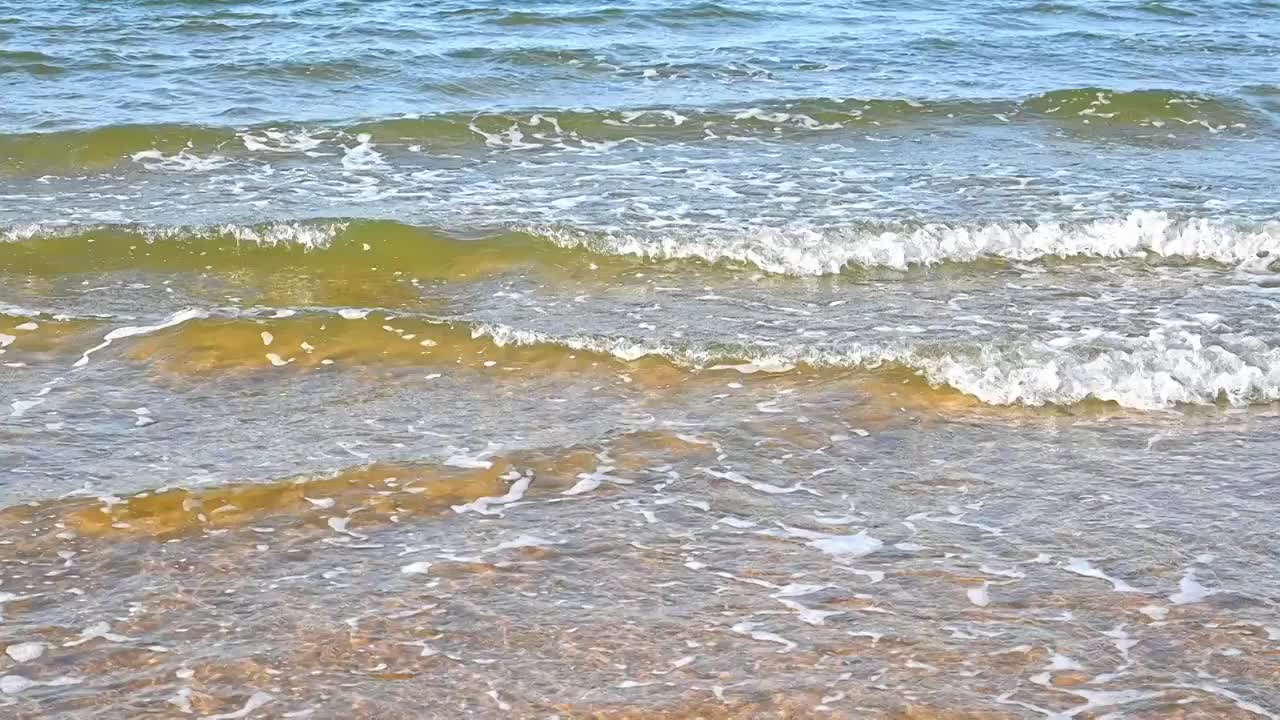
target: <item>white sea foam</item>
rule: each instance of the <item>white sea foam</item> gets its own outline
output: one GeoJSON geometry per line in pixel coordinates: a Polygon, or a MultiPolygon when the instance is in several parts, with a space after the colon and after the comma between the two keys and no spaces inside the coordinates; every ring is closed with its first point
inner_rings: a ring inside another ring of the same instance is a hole
{"type": "Polygon", "coordinates": [[[411,575],[428,574],[432,563],[427,561],[419,561],[402,566],[400,570],[402,574],[411,575]]]}
{"type": "Polygon", "coordinates": [[[550,540],[537,536],[525,534],[520,535],[491,547],[485,549],[483,553],[494,553],[506,550],[534,547],[543,548],[555,545],[563,544],[563,541],[556,541],[550,540]]]}
{"type": "Polygon", "coordinates": [[[148,334],[179,325],[193,319],[205,318],[209,315],[203,310],[192,308],[188,308],[175,313],[163,321],[154,325],[146,326],[128,326],[115,329],[104,335],[102,343],[85,351],[80,359],[74,363],[74,367],[81,367],[88,364],[90,355],[109,346],[113,341],[126,338],[148,334]]]}
{"type": "MultiPolygon", "coordinates": [[[[244,225],[224,225],[213,228],[217,232],[227,235],[242,243],[252,243],[264,246],[298,246],[309,249],[317,249],[326,247],[348,226],[344,223],[279,222],[256,226],[244,225]]],[[[166,230],[167,234],[179,235],[186,231],[171,232],[166,230]]]]}
{"type": "Polygon", "coordinates": [[[1111,583],[1116,592],[1142,592],[1123,580],[1109,575],[1095,567],[1087,560],[1079,558],[1071,558],[1063,568],[1069,572],[1086,577],[1099,579],[1111,583]]]}
{"type": "Polygon", "coordinates": [[[1099,343],[1086,332],[1066,343],[1040,342],[1003,349],[986,348],[962,361],[949,355],[939,358],[913,358],[906,363],[916,367],[934,384],[947,385],[995,405],[1021,405],[1070,404],[1090,399],[1112,401],[1122,406],[1150,410],[1182,404],[1209,404],[1223,399],[1235,406],[1280,399],[1280,351],[1254,338],[1243,338],[1231,343],[1219,343],[1188,332],[1159,330],[1139,339],[1109,334],[1099,343]]]}
{"type": "Polygon", "coordinates": [[[215,235],[226,235],[237,241],[267,246],[299,246],[310,249],[326,248],[349,224],[344,222],[275,222],[256,225],[223,224],[217,225],[133,225],[55,223],[27,223],[0,227],[0,242],[15,242],[64,237],[104,230],[124,230],[136,233],[149,242],[215,235]]]}
{"type": "Polygon", "coordinates": [[[235,711],[213,715],[204,716],[201,720],[237,720],[247,717],[259,708],[273,701],[273,695],[263,692],[255,692],[249,697],[241,708],[235,711]]]}
{"type": "Polygon", "coordinates": [[[784,646],[776,653],[786,653],[798,647],[796,643],[773,632],[757,630],[761,623],[747,622],[743,621],[733,625],[730,629],[735,633],[745,635],[760,641],[775,643],[784,646]]]}
{"type": "MultiPolygon", "coordinates": [[[[1280,400],[1280,350],[1256,338],[1230,335],[1221,337],[1184,328],[1164,327],[1138,337],[1089,330],[1000,346],[948,347],[901,343],[846,343],[836,348],[804,346],[739,349],[737,360],[778,369],[792,365],[841,368],[860,367],[873,369],[889,363],[911,368],[934,386],[947,386],[992,405],[1069,405],[1088,400],[1110,401],[1129,408],[1151,410],[1186,404],[1208,404],[1223,400],[1235,406],[1280,400]]],[[[472,337],[488,336],[496,345],[554,344],[574,350],[609,355],[626,362],[654,356],[688,368],[720,367],[732,358],[695,347],[681,347],[620,337],[560,336],[496,325],[477,325],[472,330],[472,337]]]]}
{"type": "Polygon", "coordinates": [[[541,144],[527,142],[524,135],[518,123],[512,123],[507,130],[500,132],[486,132],[478,127],[474,121],[467,125],[472,132],[484,138],[485,144],[490,147],[514,149],[533,149],[541,147],[541,144]]]}
{"type": "Polygon", "coordinates": [[[781,486],[750,479],[735,471],[719,471],[709,468],[703,468],[702,472],[713,477],[729,481],[738,484],[747,486],[766,494],[788,494],[796,492],[806,492],[813,495],[821,494],[797,483],[791,486],[781,486]]]}
{"type": "Polygon", "coordinates": [[[263,151],[283,153],[304,153],[320,146],[324,141],[306,131],[297,130],[293,131],[285,131],[273,129],[268,129],[255,132],[244,132],[239,134],[243,144],[248,151],[263,151]]]}
{"type": "Polygon", "coordinates": [[[32,661],[42,656],[45,650],[46,646],[43,642],[35,641],[29,641],[7,645],[5,652],[15,663],[23,663],[32,661]]]}
{"type": "Polygon", "coordinates": [[[1274,255],[1280,250],[1280,222],[1245,226],[1209,219],[1177,219],[1159,211],[1136,211],[1124,217],[1081,223],[1000,223],[977,225],[924,224],[920,225],[882,225],[835,229],[800,226],[747,228],[686,233],[666,231],[660,233],[608,232],[596,235],[553,228],[534,229],[561,247],[582,248],[603,254],[628,255],[657,260],[698,259],[710,262],[747,263],[771,273],[802,276],[833,274],[851,267],[884,267],[904,270],[910,267],[991,259],[1033,261],[1048,257],[1084,256],[1106,258],[1149,257],[1164,258],[1181,257],[1235,264],[1255,259],[1261,251],[1274,255]]]}
{"type": "Polygon", "coordinates": [[[357,144],[350,147],[344,147],[344,154],[341,161],[344,170],[350,171],[371,169],[385,164],[382,154],[375,150],[371,135],[367,134],[361,134],[356,137],[357,144]]]}
{"type": "Polygon", "coordinates": [[[137,152],[130,155],[131,159],[149,169],[156,170],[166,170],[184,172],[203,172],[218,169],[230,164],[231,160],[222,155],[212,154],[202,158],[189,148],[185,148],[176,153],[167,155],[158,149],[153,149],[137,152]]]}
{"type": "Polygon", "coordinates": [[[0,229],[0,241],[7,242],[17,242],[46,237],[51,237],[68,234],[76,231],[80,226],[64,223],[23,223],[6,226],[0,229]]]}
{"type": "Polygon", "coordinates": [[[493,324],[480,324],[472,328],[471,335],[473,339],[485,337],[501,348],[508,345],[519,346],[546,344],[554,344],[574,350],[610,355],[620,360],[629,362],[648,357],[663,357],[681,364],[700,364],[710,358],[710,354],[659,344],[650,344],[628,338],[599,337],[578,335],[572,336],[556,336],[534,331],[493,324]]]}
{"type": "Polygon", "coordinates": [[[947,385],[993,405],[1067,405],[1090,399],[1110,401],[1136,409],[1158,409],[1180,404],[1204,404],[1223,399],[1234,405],[1280,400],[1280,350],[1253,338],[1233,338],[1229,341],[1215,341],[1193,332],[1161,328],[1141,338],[1087,332],[1050,341],[1016,345],[1006,348],[984,347],[974,354],[928,357],[916,352],[900,361],[918,369],[931,383],[947,385]]]}
{"type": "Polygon", "coordinates": [[[28,689],[39,686],[54,687],[59,687],[78,684],[83,682],[83,678],[63,676],[44,681],[33,680],[17,674],[0,675],[0,694],[9,695],[16,695],[28,689]]]}
{"type": "Polygon", "coordinates": [[[1188,604],[1201,602],[1213,595],[1217,594],[1219,590],[1208,588],[1199,582],[1193,569],[1188,569],[1180,580],[1178,592],[1169,596],[1169,600],[1176,605],[1188,604]]]}
{"type": "MultiPolygon", "coordinates": [[[[1152,260],[1183,258],[1212,261],[1250,269],[1269,277],[1280,260],[1280,221],[1244,224],[1205,218],[1177,218],[1158,211],[1135,211],[1124,217],[1083,222],[960,224],[857,223],[846,227],[816,227],[808,225],[726,227],[694,231],[674,229],[636,231],[613,228],[604,231],[542,226],[528,227],[530,232],[558,246],[607,255],[634,256],[654,260],[691,260],[748,264],[774,274],[805,276],[835,274],[854,267],[908,269],[912,267],[992,259],[1026,262],[1052,257],[1141,258],[1152,260]]],[[[298,245],[309,248],[327,247],[349,225],[343,222],[303,221],[249,225],[177,226],[134,226],[149,240],[218,233],[263,245],[298,245]]],[[[18,224],[0,227],[0,239],[11,242],[70,235],[114,226],[59,223],[18,224]]],[[[383,160],[368,137],[361,134],[359,144],[346,149],[341,161],[349,171],[376,168],[383,160]]],[[[495,143],[521,148],[526,146],[504,134],[485,134],[495,143]]]]}
{"type": "Polygon", "coordinates": [[[884,544],[881,540],[868,534],[865,529],[853,535],[833,535],[783,525],[782,528],[788,536],[803,538],[809,540],[807,544],[823,552],[842,559],[862,557],[880,550],[884,544]]]}
{"type": "Polygon", "coordinates": [[[453,511],[460,514],[468,512],[472,512],[484,515],[501,515],[501,510],[490,509],[496,505],[507,505],[521,500],[528,489],[533,479],[531,474],[518,475],[505,495],[481,497],[471,502],[452,506],[453,511]]]}

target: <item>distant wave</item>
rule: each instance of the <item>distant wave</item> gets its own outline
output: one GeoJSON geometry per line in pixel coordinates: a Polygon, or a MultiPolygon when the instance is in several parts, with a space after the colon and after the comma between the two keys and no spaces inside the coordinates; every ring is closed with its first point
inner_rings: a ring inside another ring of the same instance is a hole
{"type": "Polygon", "coordinates": [[[515,10],[477,15],[478,19],[505,27],[599,25],[621,22],[633,21],[663,25],[678,25],[683,23],[701,21],[760,21],[770,17],[770,13],[751,11],[711,2],[700,2],[686,5],[660,8],[634,8],[606,7],[590,10],[576,10],[555,12],[539,10],[515,10]]]}
{"type": "Polygon", "coordinates": [[[918,267],[989,260],[1031,262],[1051,258],[1137,258],[1156,263],[1179,259],[1268,266],[1280,259],[1280,222],[1240,223],[1203,218],[1176,218],[1161,212],[1137,211],[1124,217],[1083,222],[1014,222],[975,224],[860,222],[832,228],[755,226],[732,229],[603,230],[560,226],[516,228],[468,240],[437,230],[383,220],[331,220],[195,227],[183,226],[30,224],[1,227],[0,266],[18,273],[68,273],[152,267],[174,270],[227,266],[301,266],[341,268],[352,259],[389,269],[428,273],[454,268],[459,272],[517,270],[523,266],[610,257],[650,262],[690,261],[748,267],[779,275],[817,276],[870,268],[905,270],[918,267]]]}
{"type": "Polygon", "coordinates": [[[65,68],[58,64],[58,59],[41,52],[28,50],[8,50],[0,49],[0,75],[11,73],[25,73],[37,76],[57,75],[65,72],[65,68]]]}

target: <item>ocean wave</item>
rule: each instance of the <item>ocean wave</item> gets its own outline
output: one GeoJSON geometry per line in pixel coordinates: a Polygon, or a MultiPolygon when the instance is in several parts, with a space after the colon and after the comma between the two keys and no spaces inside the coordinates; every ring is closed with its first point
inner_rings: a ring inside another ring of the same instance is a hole
{"type": "Polygon", "coordinates": [[[0,134],[0,174],[41,174],[88,170],[105,170],[129,161],[135,153],[159,152],[164,155],[175,155],[182,152],[204,154],[233,139],[235,135],[233,130],[174,124],[156,125],[121,125],[79,130],[38,133],[0,134]]]}
{"type": "Polygon", "coordinates": [[[724,22],[743,21],[763,21],[771,16],[767,13],[747,10],[713,2],[702,2],[667,8],[634,8],[606,7],[584,11],[567,11],[553,12],[533,10],[515,10],[478,16],[486,21],[505,27],[547,26],[551,27],[604,25],[631,21],[676,26],[688,23],[711,20],[724,22]]]}
{"type": "Polygon", "coordinates": [[[371,56],[348,56],[340,58],[329,58],[323,57],[312,60],[305,57],[297,60],[268,62],[231,62],[214,65],[211,70],[222,73],[238,75],[246,78],[278,81],[282,79],[299,78],[316,81],[339,82],[361,79],[365,80],[385,74],[387,70],[386,66],[379,63],[377,57],[371,56]]]}
{"type": "Polygon", "coordinates": [[[215,152],[234,158],[269,158],[282,151],[317,157],[338,153],[354,139],[364,134],[380,145],[396,148],[418,147],[441,152],[476,146],[494,149],[560,148],[595,143],[632,141],[649,143],[706,141],[729,137],[753,136],[779,140],[841,130],[875,131],[887,127],[907,128],[914,124],[1006,124],[1014,122],[1047,122],[1074,127],[1079,137],[1107,129],[1136,130],[1162,137],[1171,132],[1216,133],[1241,130],[1267,121],[1255,108],[1240,100],[1171,90],[1116,91],[1103,88],[1071,88],[1020,99],[780,98],[746,106],[597,109],[533,108],[521,111],[449,113],[337,123],[271,123],[239,128],[164,124],[111,126],[90,129],[0,135],[0,173],[54,173],[72,170],[104,170],[124,163],[142,152],[171,156],[183,151],[203,157],[215,152]],[[272,134],[290,138],[290,142],[271,143],[272,134]]]}
{"type": "Polygon", "coordinates": [[[911,267],[994,259],[1018,261],[1076,257],[1121,258],[1187,258],[1234,264],[1280,252],[1280,222],[1245,225],[1203,218],[1177,219],[1162,212],[1136,211],[1123,218],[1076,223],[908,224],[865,223],[851,228],[815,229],[801,226],[692,233],[668,232],[625,232],[589,233],[545,227],[537,231],[563,247],[579,247],[603,254],[625,254],[653,260],[697,259],[713,263],[728,262],[745,263],[775,274],[806,276],[833,274],[855,267],[881,267],[905,270],[911,267]]]}
{"type": "Polygon", "coordinates": [[[0,75],[11,73],[25,73],[36,76],[50,76],[64,73],[66,69],[58,64],[58,59],[41,52],[28,50],[22,51],[15,51],[0,49],[0,75]]]}
{"type": "Polygon", "coordinates": [[[475,261],[491,271],[514,270],[530,265],[613,257],[642,262],[694,262],[755,268],[776,275],[819,276],[879,267],[900,271],[949,263],[993,261],[1033,262],[1053,258],[1143,259],[1148,262],[1209,261],[1233,266],[1245,263],[1263,272],[1280,259],[1280,221],[1245,223],[1203,218],[1181,218],[1154,211],[1136,211],[1124,217],[1081,222],[1015,222],[976,224],[860,222],[822,228],[806,226],[647,230],[596,229],[561,226],[512,227],[496,233],[467,239],[443,231],[384,220],[321,220],[244,225],[188,226],[25,224],[0,228],[0,260],[13,272],[89,272],[108,269],[163,267],[174,271],[218,266],[232,261],[236,267],[279,264],[320,266],[345,263],[355,256],[390,270],[425,272],[475,261]]]}
{"type": "Polygon", "coordinates": [[[196,226],[166,225],[87,225],[56,223],[31,223],[0,227],[0,274],[51,276],[116,272],[306,273],[338,282],[356,272],[363,273],[367,282],[404,275],[421,279],[461,280],[539,269],[555,273],[574,266],[589,272],[612,263],[621,265],[636,262],[625,258],[609,259],[587,252],[567,249],[525,232],[506,230],[471,239],[425,227],[384,220],[317,219],[304,221],[196,226]]]}
{"type": "MultiPolygon", "coordinates": [[[[56,239],[80,241],[86,245],[100,243],[111,244],[114,240],[149,243],[172,241],[176,243],[225,240],[256,245],[263,248],[286,247],[315,250],[327,247],[345,230],[350,226],[350,222],[317,220],[293,222],[270,222],[258,224],[224,224],[203,226],[171,225],[121,224],[26,223],[0,227],[0,241],[11,243],[56,239]]],[[[411,228],[394,222],[364,221],[368,225],[411,228]]],[[[24,249],[38,252],[40,246],[34,245],[24,249]]]]}
{"type": "Polygon", "coordinates": [[[1243,406],[1280,401],[1280,336],[1265,338],[1228,330],[1216,316],[1204,315],[1184,323],[1159,327],[1143,336],[1093,329],[1000,339],[935,341],[925,337],[892,340],[848,335],[839,339],[785,342],[736,340],[731,343],[565,332],[362,308],[292,311],[188,308],[158,322],[110,330],[92,353],[119,339],[143,345],[122,351],[134,359],[165,364],[179,371],[224,369],[267,370],[288,366],[298,369],[331,365],[442,365],[479,371],[521,369],[534,372],[637,371],[656,362],[696,375],[727,373],[734,377],[799,372],[827,380],[852,374],[898,391],[911,376],[936,389],[961,393],[990,406],[1037,407],[1102,402],[1142,411],[1167,410],[1189,405],[1243,406]]]}
{"type": "Polygon", "coordinates": [[[718,357],[729,363],[737,362],[738,356],[731,354],[716,355],[714,352],[621,337],[578,335],[556,335],[498,324],[480,323],[470,329],[471,339],[486,338],[498,347],[544,345],[558,346],[574,351],[588,352],[609,357],[625,362],[632,362],[645,358],[660,358],[685,367],[697,368],[705,365],[718,357]]]}
{"type": "Polygon", "coordinates": [[[1068,125],[1081,130],[1105,128],[1216,133],[1242,129],[1260,121],[1253,108],[1237,99],[1171,90],[1116,91],[1104,88],[1090,87],[1055,90],[1022,99],[834,98],[780,98],[743,106],[703,107],[658,107],[623,109],[559,109],[537,108],[519,112],[452,114],[380,120],[357,124],[352,131],[372,133],[379,141],[453,142],[481,140],[492,145],[490,135],[512,131],[550,143],[581,138],[597,142],[622,140],[685,141],[712,139],[728,135],[785,135],[809,132],[908,126],[913,123],[936,124],[1004,124],[1021,121],[1037,121],[1068,125]]]}
{"type": "Polygon", "coordinates": [[[559,13],[518,10],[511,10],[496,16],[493,20],[494,24],[506,27],[543,26],[603,25],[625,17],[627,12],[620,8],[606,8],[586,11],[557,12],[559,13]]]}
{"type": "Polygon", "coordinates": [[[993,406],[1068,406],[1090,401],[1110,402],[1138,410],[1160,410],[1183,405],[1225,403],[1235,406],[1280,401],[1280,349],[1252,337],[1215,336],[1205,328],[1193,330],[1161,328],[1142,338],[1091,330],[1046,340],[974,347],[889,344],[847,344],[842,347],[799,347],[756,350],[749,347],[712,349],[681,347],[617,337],[561,336],[497,325],[476,325],[471,337],[488,337],[497,345],[558,345],[574,351],[591,352],[630,362],[653,356],[690,369],[748,372],[784,372],[800,365],[818,369],[874,370],[899,367],[917,374],[933,386],[951,388],[993,406]]]}
{"type": "Polygon", "coordinates": [[[1139,90],[1123,92],[1093,87],[1051,91],[1028,99],[1020,104],[1023,111],[1043,117],[1053,116],[1072,119],[1079,122],[1138,127],[1199,127],[1214,133],[1237,127],[1244,127],[1246,118],[1234,102],[1197,93],[1187,93],[1165,90],[1139,90]]]}
{"type": "Polygon", "coordinates": [[[948,386],[993,405],[1070,405],[1090,400],[1110,401],[1129,408],[1152,410],[1187,404],[1209,404],[1223,402],[1236,406],[1280,400],[1280,351],[1255,338],[1220,339],[1209,343],[1201,333],[1160,330],[1140,338],[1084,333],[1079,337],[1006,348],[983,348],[971,354],[910,358],[904,363],[917,368],[932,384],[948,386]]]}

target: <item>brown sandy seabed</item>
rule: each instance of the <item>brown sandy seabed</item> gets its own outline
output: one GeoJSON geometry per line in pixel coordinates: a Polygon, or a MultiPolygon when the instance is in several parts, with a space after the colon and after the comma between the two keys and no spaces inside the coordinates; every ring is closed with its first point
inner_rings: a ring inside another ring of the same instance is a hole
{"type": "MultiPolygon", "coordinates": [[[[796,472],[798,466],[858,462],[831,441],[874,442],[878,434],[982,418],[1015,426],[1055,421],[1055,410],[995,410],[900,374],[798,372],[728,377],[744,393],[857,393],[881,399],[803,422],[743,422],[710,431],[627,431],[576,447],[550,447],[436,464],[359,465],[334,472],[193,488],[167,486],[132,496],[34,501],[0,510],[0,712],[7,717],[241,717],[890,718],[1280,718],[1280,619],[1273,599],[1178,586],[1187,569],[1173,554],[1150,564],[1137,588],[1093,565],[1073,563],[1073,531],[1045,534],[981,523],[984,506],[1011,499],[1000,485],[922,468],[913,480],[881,488],[892,495],[866,510],[825,472],[796,472]],[[768,448],[777,470],[721,470],[729,444],[768,448]]],[[[315,319],[196,322],[112,348],[160,382],[179,386],[232,374],[324,372],[329,365],[445,367],[475,373],[505,369],[516,387],[529,376],[600,374],[637,392],[668,398],[727,381],[724,373],[695,373],[652,359],[630,363],[548,347],[499,347],[444,326],[386,324],[374,318],[336,330],[315,319]]],[[[82,351],[92,323],[7,318],[8,362],[64,360],[82,351]]],[[[1082,411],[1094,420],[1123,412],[1101,406],[1082,411]]]]}

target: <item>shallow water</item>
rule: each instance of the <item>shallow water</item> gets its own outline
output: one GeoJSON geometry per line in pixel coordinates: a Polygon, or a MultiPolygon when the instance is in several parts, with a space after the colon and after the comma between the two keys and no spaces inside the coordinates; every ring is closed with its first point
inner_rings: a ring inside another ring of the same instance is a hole
{"type": "Polygon", "coordinates": [[[981,2],[944,10],[917,3],[661,3],[260,2],[0,3],[0,477],[0,713],[6,717],[1221,718],[1280,718],[1280,576],[1275,545],[1280,446],[1280,90],[1280,6],[1270,2],[981,2]]]}

